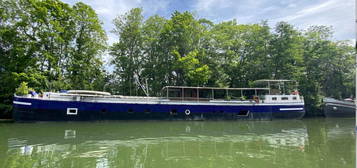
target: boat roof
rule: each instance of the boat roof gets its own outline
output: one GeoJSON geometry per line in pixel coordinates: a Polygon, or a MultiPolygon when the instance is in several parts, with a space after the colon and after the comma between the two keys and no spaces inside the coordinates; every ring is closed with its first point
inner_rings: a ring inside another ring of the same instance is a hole
{"type": "Polygon", "coordinates": [[[256,80],[253,82],[297,82],[294,80],[290,80],[280,79],[276,80],[272,79],[262,79],[260,80],[256,80]]]}
{"type": "Polygon", "coordinates": [[[108,92],[95,91],[87,90],[68,90],[67,93],[72,94],[86,94],[99,95],[103,95],[107,96],[112,95],[108,92]]]}
{"type": "Polygon", "coordinates": [[[229,88],[213,87],[200,87],[184,86],[166,86],[162,88],[165,89],[200,89],[204,90],[202,89],[215,90],[269,90],[269,88],[229,88]]]}

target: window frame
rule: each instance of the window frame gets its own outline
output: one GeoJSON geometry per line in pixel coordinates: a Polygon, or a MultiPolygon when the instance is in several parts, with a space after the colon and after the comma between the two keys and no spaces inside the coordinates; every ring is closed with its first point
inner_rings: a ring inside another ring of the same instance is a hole
{"type": "Polygon", "coordinates": [[[77,115],[78,113],[78,108],[67,108],[67,115],[77,115]],[[73,109],[75,112],[72,112],[73,109]]]}
{"type": "Polygon", "coordinates": [[[284,101],[288,101],[289,99],[289,97],[281,97],[281,100],[284,101]]]}

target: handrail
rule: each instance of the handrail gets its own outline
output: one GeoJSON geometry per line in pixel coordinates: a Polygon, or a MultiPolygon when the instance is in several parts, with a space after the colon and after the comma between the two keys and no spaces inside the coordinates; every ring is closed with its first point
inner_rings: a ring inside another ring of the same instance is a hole
{"type": "Polygon", "coordinates": [[[212,87],[200,87],[184,86],[166,86],[162,88],[162,90],[167,89],[197,89],[204,90],[202,89],[213,90],[211,89],[216,90],[269,90],[269,88],[228,88],[212,87]]]}
{"type": "Polygon", "coordinates": [[[108,92],[96,91],[86,90],[68,90],[67,93],[74,94],[84,94],[99,95],[105,95],[107,96],[112,95],[108,92]]]}

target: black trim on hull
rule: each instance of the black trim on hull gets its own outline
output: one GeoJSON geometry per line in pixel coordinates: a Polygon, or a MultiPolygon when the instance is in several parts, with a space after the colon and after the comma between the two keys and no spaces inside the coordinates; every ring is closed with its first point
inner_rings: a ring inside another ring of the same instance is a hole
{"type": "Polygon", "coordinates": [[[326,104],[324,108],[324,113],[326,117],[333,117],[350,118],[355,117],[356,109],[350,106],[339,105],[337,104],[331,105],[333,104],[326,104]]]}

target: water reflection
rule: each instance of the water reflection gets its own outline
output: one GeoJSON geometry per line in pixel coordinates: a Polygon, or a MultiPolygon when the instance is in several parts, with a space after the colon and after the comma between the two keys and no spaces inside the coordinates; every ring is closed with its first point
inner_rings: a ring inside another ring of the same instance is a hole
{"type": "Polygon", "coordinates": [[[65,130],[64,137],[64,139],[72,139],[76,138],[76,130],[65,130]]]}
{"type": "Polygon", "coordinates": [[[98,168],[119,167],[259,167],[353,167],[355,163],[354,130],[354,120],[342,119],[337,120],[315,119],[297,121],[270,121],[254,122],[250,121],[230,122],[110,122],[84,123],[47,123],[25,124],[6,124],[0,125],[1,136],[0,147],[0,166],[5,167],[94,167],[98,168]]]}

